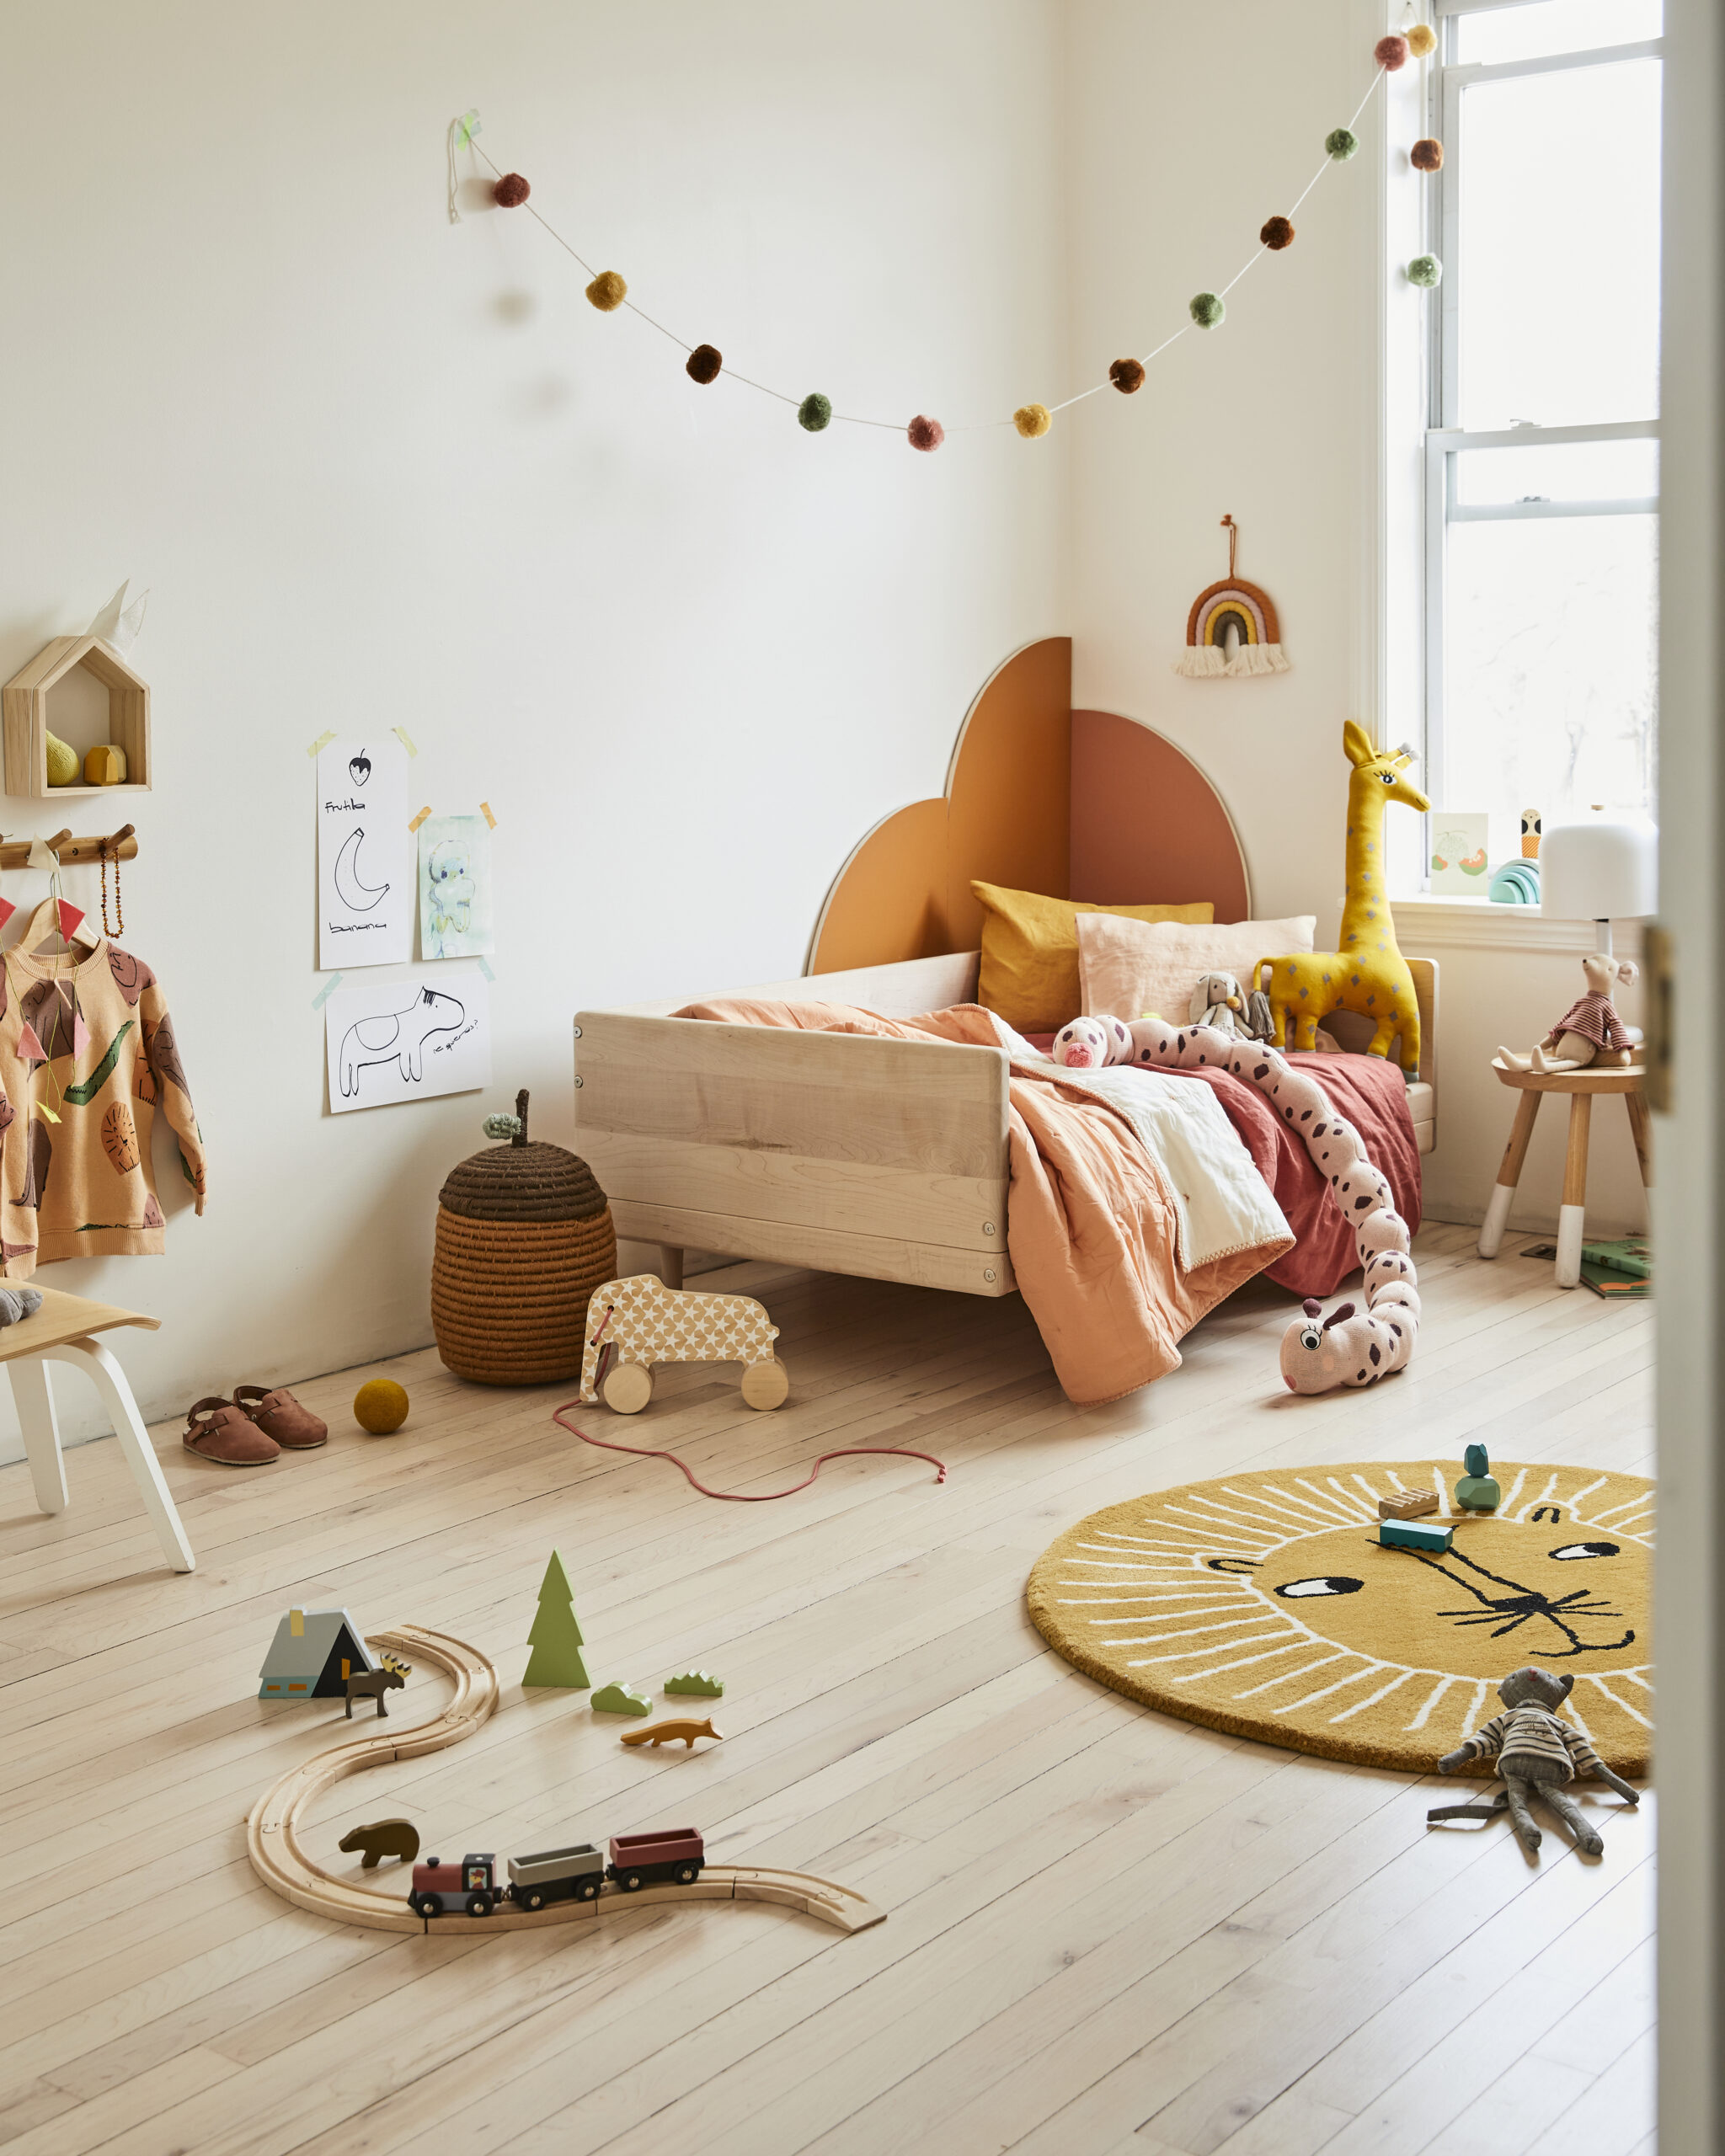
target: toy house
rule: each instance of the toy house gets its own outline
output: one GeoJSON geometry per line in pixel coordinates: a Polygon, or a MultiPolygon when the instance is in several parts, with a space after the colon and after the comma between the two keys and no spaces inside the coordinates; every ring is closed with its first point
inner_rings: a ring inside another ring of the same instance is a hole
{"type": "Polygon", "coordinates": [[[350,1675],[376,1671],[377,1666],[367,1651],[347,1609],[310,1610],[293,1609],[281,1618],[260,1673],[259,1699],[344,1698],[350,1675]]]}

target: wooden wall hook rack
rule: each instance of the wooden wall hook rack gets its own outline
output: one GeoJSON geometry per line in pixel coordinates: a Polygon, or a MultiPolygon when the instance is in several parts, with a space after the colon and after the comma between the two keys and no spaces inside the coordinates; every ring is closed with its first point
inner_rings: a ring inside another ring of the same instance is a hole
{"type": "MultiPolygon", "coordinates": [[[[68,827],[43,841],[56,856],[62,867],[83,863],[95,863],[104,857],[115,861],[134,859],[139,851],[134,826],[128,823],[110,836],[74,837],[68,827]]],[[[0,841],[0,869],[20,869],[28,866],[34,840],[0,841]]]]}

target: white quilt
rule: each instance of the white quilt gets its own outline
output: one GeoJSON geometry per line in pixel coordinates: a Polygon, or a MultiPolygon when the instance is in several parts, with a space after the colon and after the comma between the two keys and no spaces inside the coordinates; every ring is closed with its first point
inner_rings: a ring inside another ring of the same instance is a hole
{"type": "Polygon", "coordinates": [[[1061,1082],[1099,1097],[1120,1113],[1159,1167],[1172,1195],[1178,1221],[1178,1258],[1184,1272],[1243,1250],[1254,1249],[1293,1232],[1210,1086],[1156,1070],[1123,1065],[1099,1070],[1061,1069],[996,1015],[994,1022],[1012,1059],[1043,1075],[1055,1069],[1061,1082]]]}

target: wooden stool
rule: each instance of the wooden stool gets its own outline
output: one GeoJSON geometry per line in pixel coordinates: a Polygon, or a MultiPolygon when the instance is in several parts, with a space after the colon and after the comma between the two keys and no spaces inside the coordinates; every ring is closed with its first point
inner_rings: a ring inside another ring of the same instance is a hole
{"type": "Polygon", "coordinates": [[[58,1514],[69,1502],[64,1465],[46,1365],[51,1361],[73,1364],[88,1374],[100,1395],[170,1569],[186,1573],[195,1569],[194,1556],[122,1367],[93,1334],[125,1325],[158,1329],[160,1321],[45,1287],[42,1306],[35,1315],[0,1330],[0,1358],[12,1386],[38,1505],[45,1513],[58,1514]]]}
{"type": "Polygon", "coordinates": [[[1478,1256],[1489,1259],[1497,1257],[1542,1097],[1548,1093],[1568,1094],[1571,1104],[1556,1266],[1556,1284],[1567,1289],[1579,1285],[1592,1098],[1598,1094],[1616,1093],[1624,1098],[1644,1187],[1653,1187],[1650,1117],[1644,1095],[1644,1066],[1593,1068],[1542,1073],[1510,1069],[1495,1057],[1491,1065],[1501,1083],[1521,1094],[1509,1139],[1478,1240],[1478,1256]]]}

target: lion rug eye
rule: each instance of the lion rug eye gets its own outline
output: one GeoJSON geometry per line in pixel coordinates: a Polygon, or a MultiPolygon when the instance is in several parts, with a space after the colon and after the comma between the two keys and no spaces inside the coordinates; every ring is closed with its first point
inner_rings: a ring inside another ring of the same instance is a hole
{"type": "Polygon", "coordinates": [[[1605,1540],[1568,1544],[1552,1549],[1548,1554],[1551,1559],[1560,1561],[1571,1561],[1614,1556],[1620,1553],[1621,1545],[1605,1540]]]}
{"type": "Polygon", "coordinates": [[[1279,1597],[1290,1599],[1352,1594],[1361,1590],[1365,1582],[1353,1577],[1326,1575],[1300,1579],[1279,1585],[1274,1591],[1279,1597]]]}

